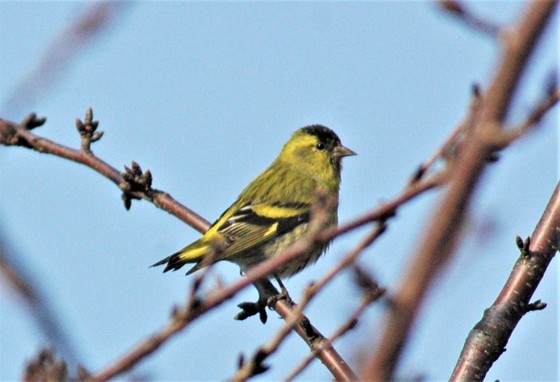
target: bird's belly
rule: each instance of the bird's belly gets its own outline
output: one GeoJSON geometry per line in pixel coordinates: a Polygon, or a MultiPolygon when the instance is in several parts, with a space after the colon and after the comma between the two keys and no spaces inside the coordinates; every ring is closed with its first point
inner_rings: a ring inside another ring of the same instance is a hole
{"type": "MultiPolygon", "coordinates": [[[[307,233],[308,224],[302,224],[302,225],[287,233],[270,240],[257,248],[246,251],[238,255],[234,258],[228,259],[240,266],[243,272],[245,272],[268,259],[279,255],[307,233]]],[[[296,258],[291,260],[287,263],[277,268],[274,273],[277,277],[283,278],[291,276],[299,272],[309,265],[315,263],[325,250],[328,245],[316,246],[309,251],[302,254],[296,258]]]]}

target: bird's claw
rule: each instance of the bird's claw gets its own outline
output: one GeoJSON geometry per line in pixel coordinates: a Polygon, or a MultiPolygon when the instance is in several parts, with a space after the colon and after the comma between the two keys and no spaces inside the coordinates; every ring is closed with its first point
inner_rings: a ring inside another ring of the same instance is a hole
{"type": "Polygon", "coordinates": [[[279,278],[275,277],[278,283],[281,288],[281,292],[279,294],[277,289],[272,285],[268,279],[258,280],[254,284],[259,293],[259,298],[257,302],[243,302],[237,305],[242,310],[234,316],[234,319],[239,320],[244,320],[259,313],[260,320],[264,325],[267,320],[267,316],[266,307],[273,309],[278,301],[283,300],[288,302],[289,304],[294,305],[294,304],[287,290],[279,278]]]}
{"type": "Polygon", "coordinates": [[[293,305],[293,302],[287,290],[282,286],[281,293],[273,295],[267,298],[267,306],[271,309],[273,309],[276,303],[281,300],[284,300],[293,305]]]}
{"type": "Polygon", "coordinates": [[[277,302],[281,300],[285,300],[292,304],[294,304],[286,289],[282,289],[281,293],[270,296],[265,299],[260,299],[256,302],[243,302],[237,305],[242,310],[234,316],[234,320],[244,320],[259,313],[259,320],[264,324],[267,322],[267,316],[266,307],[273,309],[277,302]]]}
{"type": "Polygon", "coordinates": [[[267,322],[266,303],[260,300],[256,302],[243,302],[237,305],[242,310],[234,316],[234,319],[239,320],[244,320],[259,313],[259,320],[264,324],[267,322]]]}

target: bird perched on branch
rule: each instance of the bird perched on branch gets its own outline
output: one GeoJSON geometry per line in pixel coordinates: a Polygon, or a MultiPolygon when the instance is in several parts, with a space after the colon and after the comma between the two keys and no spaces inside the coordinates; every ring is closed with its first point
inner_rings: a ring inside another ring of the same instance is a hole
{"type": "MultiPolygon", "coordinates": [[[[330,129],[321,125],[312,125],[297,130],[283,148],[276,160],[260,175],[245,188],[234,203],[218,218],[201,238],[168,257],[154,264],[153,266],[166,265],[163,271],[178,270],[186,264],[195,264],[188,270],[187,275],[218,261],[226,260],[239,265],[243,273],[269,258],[279,255],[309,231],[312,208],[318,203],[319,194],[334,199],[334,206],[328,212],[327,225],[337,225],[338,196],[341,177],[341,158],[357,154],[343,145],[338,136],[330,129]]],[[[324,243],[313,247],[310,251],[279,267],[272,275],[280,282],[281,278],[292,276],[317,260],[325,250],[329,243],[324,243]]],[[[261,296],[264,289],[255,284],[261,296]]]]}

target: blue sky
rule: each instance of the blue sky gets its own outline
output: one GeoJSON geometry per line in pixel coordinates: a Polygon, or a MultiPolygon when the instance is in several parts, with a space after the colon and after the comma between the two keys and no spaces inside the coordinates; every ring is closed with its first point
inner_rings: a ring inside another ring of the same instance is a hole
{"type": "MultiPolygon", "coordinates": [[[[31,110],[48,118],[46,125],[35,132],[72,147],[80,146],[74,123],[91,106],[106,136],[92,147],[95,153],[118,169],[133,160],[153,172],[155,188],[164,190],[208,219],[213,221],[275,156],[294,130],[311,123],[322,123],[336,130],[344,143],[360,155],[345,159],[339,220],[345,222],[399,193],[418,164],[429,157],[467,112],[472,83],[487,85],[499,56],[495,41],[466,28],[427,2],[163,2],[141,2],[125,7],[115,23],[59,73],[53,73],[52,89],[26,89],[37,98],[19,107],[7,104],[15,89],[47,54],[64,28],[92,4],[81,2],[0,2],[0,102],[3,119],[20,120],[31,110]]],[[[87,368],[95,372],[167,322],[172,305],[183,302],[191,280],[181,272],[165,275],[147,266],[196,239],[200,234],[146,202],[134,203],[130,212],[123,208],[118,188],[86,167],[19,148],[1,148],[0,153],[0,213],[3,233],[63,322],[87,368]]],[[[431,291],[401,364],[398,375],[439,380],[448,378],[468,333],[497,295],[517,257],[514,235],[527,236],[533,230],[558,180],[558,111],[553,111],[537,131],[504,151],[500,161],[488,168],[475,195],[471,213],[458,254],[431,291]]],[[[157,379],[226,379],[234,373],[239,353],[250,354],[282,325],[273,313],[266,327],[255,320],[233,321],[237,302],[254,299],[255,291],[248,290],[184,331],[134,370],[138,374],[157,379]]],[[[555,259],[534,297],[550,304],[546,310],[529,314],[519,324],[504,353],[487,376],[488,380],[558,380],[558,267],[555,259]]],[[[360,260],[389,290],[394,289],[422,237],[423,230],[441,194],[434,191],[405,206],[391,222],[387,233],[360,260]]],[[[29,314],[5,287],[0,291],[0,380],[20,378],[26,361],[46,342],[29,314]]],[[[544,81],[558,60],[558,16],[539,47],[511,115],[511,123],[519,123],[541,93],[544,81]]],[[[308,316],[324,334],[332,333],[360,299],[349,274],[344,274],[309,307],[308,316]]],[[[354,367],[376,340],[383,323],[383,306],[372,307],[359,327],[335,345],[354,367]]],[[[296,300],[305,286],[331,268],[365,233],[361,230],[338,240],[317,264],[286,283],[296,300]]],[[[282,379],[307,352],[307,347],[294,335],[271,360],[272,370],[257,380],[282,379]]],[[[512,22],[522,9],[520,2],[471,3],[472,8],[496,22],[512,22]]],[[[308,380],[329,380],[329,373],[316,361],[301,378],[308,380]]],[[[239,278],[238,269],[230,264],[218,264],[215,271],[228,282],[239,278]]]]}

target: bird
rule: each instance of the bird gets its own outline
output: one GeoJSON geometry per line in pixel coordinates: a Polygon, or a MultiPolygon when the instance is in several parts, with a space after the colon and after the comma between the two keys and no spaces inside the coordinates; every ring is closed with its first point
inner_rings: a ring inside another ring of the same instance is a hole
{"type": "MultiPolygon", "coordinates": [[[[343,157],[357,155],[354,151],[342,145],[341,141],[335,132],[326,126],[315,124],[296,130],[271,165],[248,185],[235,200],[210,227],[202,237],[173,254],[155,263],[152,267],[165,265],[163,272],[178,270],[187,264],[195,264],[185,273],[189,275],[218,261],[227,261],[237,264],[244,273],[267,259],[278,255],[308,233],[313,209],[318,202],[320,195],[326,195],[333,199],[334,208],[329,209],[326,226],[336,225],[338,220],[338,201],[343,157]]],[[[295,275],[309,265],[315,263],[328,247],[329,243],[322,243],[316,245],[306,253],[276,269],[272,275],[284,289],[280,279],[295,275]]],[[[262,290],[256,285],[260,295],[262,290]]]]}

